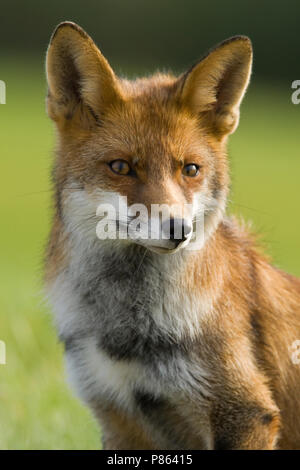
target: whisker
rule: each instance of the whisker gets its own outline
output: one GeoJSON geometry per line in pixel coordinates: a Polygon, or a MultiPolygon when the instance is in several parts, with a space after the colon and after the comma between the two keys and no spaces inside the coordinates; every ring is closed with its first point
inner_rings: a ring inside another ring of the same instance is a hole
{"type": "MultiPolygon", "coordinates": [[[[55,189],[51,188],[47,190],[43,190],[34,192],[27,193],[14,195],[16,196],[14,197],[20,197],[36,195],[44,193],[55,193],[55,189]]],[[[83,189],[79,187],[78,188],[74,187],[70,188],[63,188],[63,191],[67,190],[68,191],[75,190],[77,191],[83,189]]]]}
{"type": "Polygon", "coordinates": [[[255,212],[265,215],[267,215],[271,216],[272,215],[268,213],[245,205],[239,204],[234,201],[230,199],[228,199],[228,202],[231,202],[229,203],[239,207],[254,211],[255,212]]]}

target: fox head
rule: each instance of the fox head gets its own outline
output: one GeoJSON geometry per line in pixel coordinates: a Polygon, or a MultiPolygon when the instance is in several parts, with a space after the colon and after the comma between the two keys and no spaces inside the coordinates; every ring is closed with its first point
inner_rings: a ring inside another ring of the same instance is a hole
{"type": "Polygon", "coordinates": [[[139,243],[154,251],[170,253],[188,246],[195,231],[196,222],[202,219],[205,240],[215,231],[224,214],[229,184],[229,177],[226,149],[227,136],[238,126],[240,104],[247,87],[251,71],[252,49],[250,40],[243,36],[236,36],[221,43],[189,70],[178,77],[162,74],[131,81],[117,77],[107,61],[89,36],[75,23],[65,22],[56,27],[48,47],[46,67],[48,84],[47,110],[56,125],[58,133],[58,150],[54,173],[59,214],[67,230],[86,237],[96,237],[96,226],[100,216],[107,223],[114,221],[118,234],[124,233],[133,222],[139,226],[140,236],[130,236],[122,243],[139,243]],[[164,206],[164,214],[159,210],[154,217],[151,210],[157,206],[164,206]],[[153,221],[157,222],[154,236],[149,236],[154,225],[153,221]],[[110,206],[115,210],[114,215],[107,216],[110,206]]]}

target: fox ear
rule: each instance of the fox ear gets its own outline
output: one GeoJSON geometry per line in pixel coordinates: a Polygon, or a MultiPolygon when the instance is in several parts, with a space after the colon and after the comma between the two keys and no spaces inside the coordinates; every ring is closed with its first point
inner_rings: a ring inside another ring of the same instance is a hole
{"type": "Polygon", "coordinates": [[[213,50],[203,59],[179,79],[181,86],[181,100],[192,112],[202,116],[206,124],[213,132],[221,137],[224,135],[234,132],[238,124],[239,118],[239,107],[249,81],[251,71],[252,59],[252,48],[250,39],[244,36],[237,36],[223,42],[213,50]]]}
{"type": "Polygon", "coordinates": [[[117,79],[109,64],[90,37],[77,25],[71,22],[65,22],[58,25],[51,38],[47,53],[46,68],[48,87],[47,109],[50,117],[55,121],[68,120],[80,114],[81,125],[87,120],[98,119],[105,108],[120,98],[117,79]]]}

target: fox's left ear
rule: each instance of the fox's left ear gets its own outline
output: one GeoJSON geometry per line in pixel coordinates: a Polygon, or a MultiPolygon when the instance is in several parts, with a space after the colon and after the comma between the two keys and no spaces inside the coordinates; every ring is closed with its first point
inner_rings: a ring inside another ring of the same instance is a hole
{"type": "Polygon", "coordinates": [[[251,72],[252,60],[252,48],[250,39],[244,36],[237,36],[223,42],[212,51],[189,71],[179,78],[180,90],[180,101],[194,113],[201,115],[202,121],[208,126],[211,131],[221,137],[227,134],[234,132],[238,124],[239,118],[239,107],[244,94],[248,85],[251,72]]]}

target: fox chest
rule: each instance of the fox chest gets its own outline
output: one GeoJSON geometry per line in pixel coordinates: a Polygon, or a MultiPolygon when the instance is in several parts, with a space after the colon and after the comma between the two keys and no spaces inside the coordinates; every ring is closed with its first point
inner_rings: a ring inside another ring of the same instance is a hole
{"type": "Polygon", "coordinates": [[[197,347],[197,336],[193,330],[198,318],[199,305],[191,295],[179,289],[174,281],[174,275],[163,274],[149,259],[139,260],[135,263],[128,264],[103,262],[97,270],[92,262],[85,268],[84,275],[63,278],[56,292],[56,296],[61,292],[63,297],[58,306],[58,310],[63,305],[64,312],[59,313],[58,323],[61,337],[65,343],[68,371],[70,379],[80,396],[88,402],[106,398],[123,404],[128,409],[134,409],[143,393],[152,397],[165,396],[170,398],[194,388],[203,389],[201,393],[207,392],[207,375],[205,366],[194,352],[197,347]]]}
{"type": "Polygon", "coordinates": [[[161,272],[158,266],[151,263],[151,259],[134,258],[130,263],[115,263],[103,260],[99,269],[87,269],[85,275],[69,280],[70,287],[75,304],[73,309],[80,313],[74,316],[73,325],[78,331],[95,338],[98,348],[106,354],[113,360],[138,360],[145,364],[163,361],[168,357],[174,358],[183,355],[191,345],[191,337],[196,335],[192,330],[198,311],[198,307],[194,298],[186,292],[178,288],[174,276],[161,272]]]}

